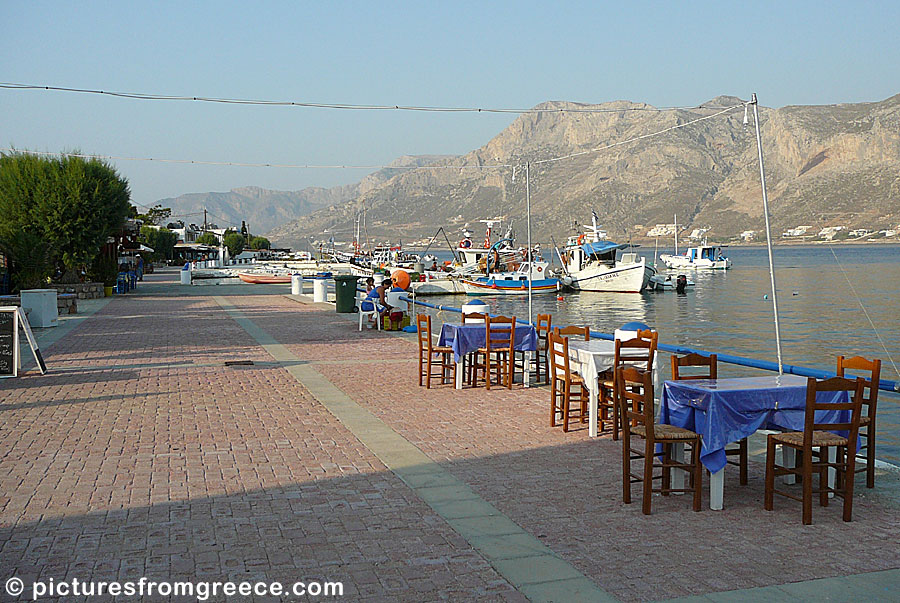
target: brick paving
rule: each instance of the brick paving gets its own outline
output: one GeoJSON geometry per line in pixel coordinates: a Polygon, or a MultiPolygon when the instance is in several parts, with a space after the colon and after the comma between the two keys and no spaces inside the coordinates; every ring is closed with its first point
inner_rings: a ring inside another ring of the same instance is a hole
{"type": "Polygon", "coordinates": [[[642,516],[639,504],[621,504],[621,447],[606,436],[590,442],[584,429],[565,434],[550,427],[546,388],[455,391],[447,386],[426,390],[416,385],[415,341],[374,330],[357,333],[355,320],[277,295],[257,295],[255,288],[162,287],[175,273],[148,275],[147,293],[118,298],[43,352],[53,372],[0,382],[0,582],[13,574],[23,579],[187,579],[340,580],[351,600],[518,600],[523,598],[486,559],[411,490],[208,296],[223,294],[245,316],[390,427],[607,592],[625,600],[661,599],[900,568],[900,520],[896,500],[859,488],[851,524],[840,521],[840,504],[814,508],[813,526],[801,526],[799,503],[780,499],[773,514],[762,511],[762,465],[753,464],[749,486],[739,487],[733,471],[726,480],[725,511],[693,513],[684,497],[655,497],[652,517],[642,516]],[[230,360],[253,360],[254,366],[223,366],[230,360]]]}

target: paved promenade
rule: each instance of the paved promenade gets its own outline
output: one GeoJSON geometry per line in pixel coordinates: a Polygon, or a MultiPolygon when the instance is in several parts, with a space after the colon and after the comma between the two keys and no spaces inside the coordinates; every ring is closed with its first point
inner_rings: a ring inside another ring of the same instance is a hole
{"type": "Polygon", "coordinates": [[[417,387],[415,338],[401,334],[356,330],[355,316],[337,315],[332,307],[285,295],[290,289],[276,286],[179,286],[177,271],[148,275],[135,293],[81,305],[82,314],[38,334],[50,372],[42,377],[33,367],[23,377],[0,381],[0,600],[10,600],[2,585],[13,575],[25,581],[112,580],[343,582],[345,600],[455,601],[752,600],[900,600],[900,490],[897,473],[881,472],[875,491],[858,486],[852,523],[841,522],[841,504],[813,508],[813,526],[800,524],[800,504],[781,498],[771,514],[763,510],[763,466],[756,457],[747,487],[738,485],[736,471],[726,476],[725,511],[712,511],[692,512],[685,496],[655,497],[652,516],[642,516],[639,503],[621,503],[621,445],[606,436],[590,441],[586,429],[567,433],[549,427],[547,388],[474,390],[417,387]]]}

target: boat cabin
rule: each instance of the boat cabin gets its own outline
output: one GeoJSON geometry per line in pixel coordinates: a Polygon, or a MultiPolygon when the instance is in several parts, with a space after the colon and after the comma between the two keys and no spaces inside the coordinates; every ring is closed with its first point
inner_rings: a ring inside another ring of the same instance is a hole
{"type": "MultiPolygon", "coordinates": [[[[627,245],[615,243],[611,241],[604,240],[600,240],[567,246],[567,252],[569,263],[577,270],[592,262],[606,265],[611,267],[615,266],[617,253],[619,250],[627,248],[627,245]]],[[[626,254],[636,257],[637,255],[636,254],[626,254]]]]}

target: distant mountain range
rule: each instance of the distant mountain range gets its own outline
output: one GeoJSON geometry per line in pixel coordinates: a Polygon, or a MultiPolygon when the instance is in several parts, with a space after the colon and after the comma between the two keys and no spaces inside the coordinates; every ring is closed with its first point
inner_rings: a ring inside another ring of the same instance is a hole
{"type": "MultiPolygon", "coordinates": [[[[674,214],[685,228],[709,228],[710,239],[729,240],[744,230],[761,230],[763,223],[759,170],[752,110],[745,126],[743,108],[655,136],[597,151],[593,150],[669,128],[742,103],[738,98],[722,96],[705,103],[702,109],[657,112],[649,105],[624,101],[592,105],[553,101],[537,106],[549,109],[604,109],[597,112],[525,113],[485,145],[459,157],[409,157],[398,160],[399,165],[467,166],[462,169],[381,170],[350,186],[266,195],[246,200],[229,211],[224,202],[219,211],[257,221],[256,232],[271,224],[270,238],[279,245],[302,247],[309,237],[321,238],[326,230],[340,240],[349,240],[358,214],[363,213],[370,239],[382,241],[406,241],[432,235],[439,225],[453,232],[465,223],[502,215],[512,220],[521,237],[525,228],[525,178],[521,170],[478,170],[473,166],[502,163],[518,166],[531,161],[532,228],[536,241],[561,240],[572,231],[573,221],[587,222],[595,209],[613,239],[638,238],[653,224],[671,222],[674,214]],[[571,158],[545,163],[538,161],[575,154],[571,158]],[[287,199],[298,199],[289,209],[287,199]]],[[[760,107],[762,142],[773,227],[777,232],[798,225],[839,225],[875,229],[900,224],[900,94],[880,102],[818,106],[760,107]]]]}

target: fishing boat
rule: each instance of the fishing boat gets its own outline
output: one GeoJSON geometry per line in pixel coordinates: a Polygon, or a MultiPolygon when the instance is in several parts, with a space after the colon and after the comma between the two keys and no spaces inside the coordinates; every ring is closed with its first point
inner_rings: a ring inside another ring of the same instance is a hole
{"type": "Polygon", "coordinates": [[[678,270],[689,269],[712,270],[724,270],[730,268],[732,264],[730,259],[722,255],[721,247],[717,246],[704,244],[696,247],[690,247],[684,254],[661,254],[660,259],[668,268],[678,270]]]}
{"type": "Polygon", "coordinates": [[[512,248],[512,238],[504,238],[487,248],[489,253],[480,258],[474,266],[470,265],[464,268],[457,277],[468,295],[527,295],[529,291],[529,280],[531,293],[555,293],[562,287],[559,279],[549,273],[549,264],[539,256],[539,249],[534,250],[529,254],[527,250],[512,248]]]}
{"type": "Polygon", "coordinates": [[[583,234],[569,237],[563,253],[557,252],[563,265],[562,284],[571,289],[582,291],[611,292],[640,292],[647,288],[649,281],[656,271],[644,258],[633,252],[623,253],[618,257],[618,252],[631,247],[628,245],[615,243],[604,238],[606,234],[597,224],[597,214],[592,211],[592,226],[586,226],[583,234]]]}
{"type": "Polygon", "coordinates": [[[688,269],[715,270],[723,270],[731,267],[731,260],[722,255],[721,247],[709,245],[705,238],[702,245],[695,247],[689,247],[685,253],[678,255],[678,238],[677,215],[675,216],[674,254],[661,254],[660,259],[668,268],[677,270],[688,269]]]}

